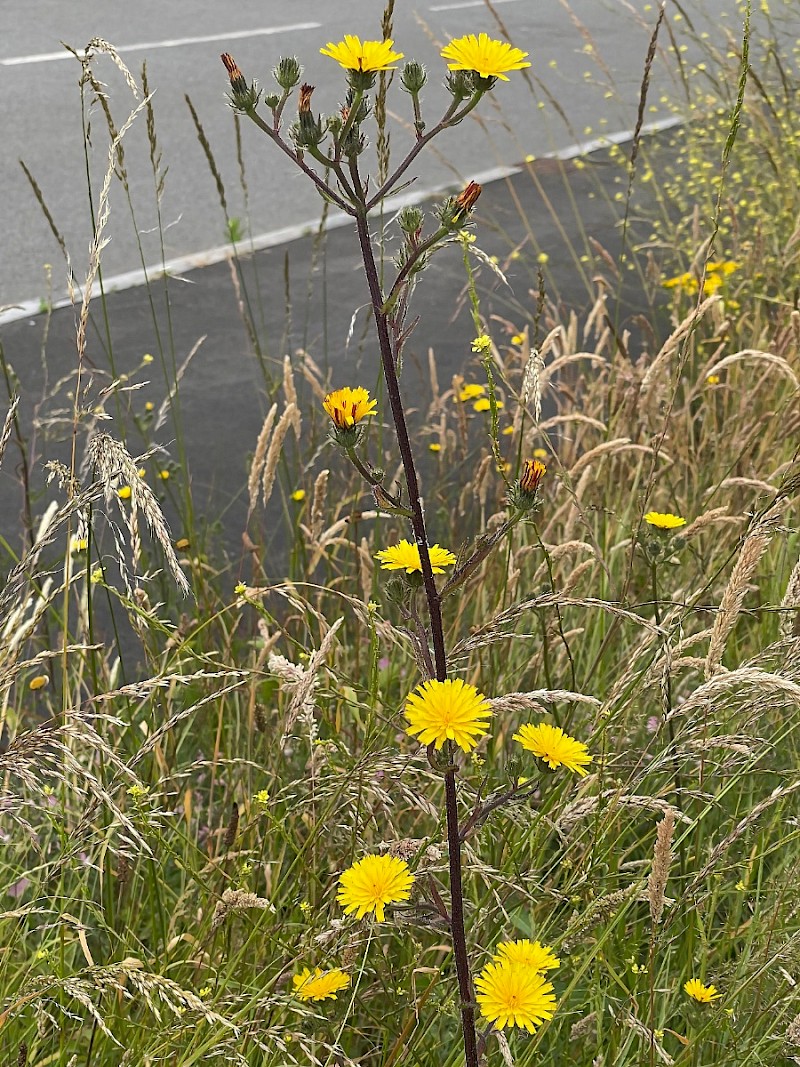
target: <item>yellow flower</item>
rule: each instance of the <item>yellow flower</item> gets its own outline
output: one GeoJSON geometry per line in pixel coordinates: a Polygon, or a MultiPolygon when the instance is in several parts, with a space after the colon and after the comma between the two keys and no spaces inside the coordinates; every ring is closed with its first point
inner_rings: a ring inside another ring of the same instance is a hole
{"type": "Polygon", "coordinates": [[[145,412],[149,413],[154,410],[154,403],[151,401],[146,401],[144,406],[145,412]]]}
{"type": "Polygon", "coordinates": [[[514,432],[514,427],[515,426],[511,425],[506,427],[502,430],[502,435],[512,435],[514,432]]]}
{"type": "Polygon", "coordinates": [[[546,459],[548,456],[548,451],[543,448],[537,448],[533,450],[533,454],[534,458],[542,460],[546,459]]]}
{"type": "Polygon", "coordinates": [[[142,358],[143,363],[148,364],[153,362],[154,357],[149,353],[145,353],[142,358]]]}
{"type": "Polygon", "coordinates": [[[49,677],[46,675],[38,675],[31,679],[28,686],[31,691],[37,691],[45,687],[49,684],[49,677]]]}
{"type": "Polygon", "coordinates": [[[735,271],[740,268],[741,264],[735,261],[709,261],[706,266],[706,271],[719,273],[726,277],[735,271]]]}
{"type": "Polygon", "coordinates": [[[671,513],[660,513],[653,511],[644,515],[644,520],[650,525],[663,530],[675,529],[684,526],[687,520],[684,518],[671,513]]]}
{"type": "Polygon", "coordinates": [[[432,680],[419,684],[407,698],[405,715],[408,722],[407,732],[426,745],[433,744],[438,751],[447,739],[453,741],[466,753],[476,746],[478,739],[489,731],[485,720],[491,716],[491,706],[485,696],[473,686],[458,679],[444,681],[432,680]]]}
{"type": "Polygon", "coordinates": [[[350,985],[350,976],[338,969],[323,972],[320,968],[315,968],[313,974],[307,966],[298,974],[294,975],[292,979],[295,993],[301,1001],[320,1001],[326,999],[337,999],[336,993],[350,985]]]}
{"type": "Polygon", "coordinates": [[[464,402],[480,397],[485,392],[485,388],[482,384],[476,383],[466,383],[460,390],[458,396],[459,401],[464,402]]]}
{"type": "Polygon", "coordinates": [[[70,550],[74,553],[80,553],[88,551],[88,539],[84,536],[72,536],[70,544],[70,550]]]}
{"type": "Polygon", "coordinates": [[[486,334],[481,334],[472,341],[471,347],[473,352],[483,354],[490,351],[492,342],[490,336],[486,334]]]}
{"type": "Polygon", "coordinates": [[[524,339],[524,335],[517,333],[512,336],[510,340],[511,344],[515,345],[519,345],[523,343],[524,339]]]}
{"type": "MultiPolygon", "coordinates": [[[[491,404],[489,398],[480,398],[473,405],[473,409],[477,412],[483,412],[491,409],[491,404]]],[[[501,410],[504,406],[503,402],[498,399],[495,402],[497,408],[501,410]]]]}
{"type": "Polygon", "coordinates": [[[498,962],[506,961],[524,965],[539,973],[560,968],[560,960],[549,947],[543,945],[538,941],[533,942],[527,939],[521,939],[515,941],[501,942],[497,947],[493,961],[498,962]]]}
{"type": "Polygon", "coordinates": [[[338,43],[328,42],[326,47],[320,49],[320,53],[335,60],[345,69],[367,72],[390,69],[393,63],[405,57],[403,54],[393,52],[393,39],[382,41],[361,41],[358,36],[345,35],[344,40],[338,43]]]}
{"type": "Polygon", "coordinates": [[[699,285],[698,280],[692,272],[686,272],[682,274],[662,281],[662,286],[669,289],[674,288],[678,288],[692,293],[698,291],[699,285]]]}
{"type": "Polygon", "coordinates": [[[132,492],[132,488],[128,485],[122,485],[117,491],[118,498],[122,500],[127,500],[131,498],[132,492]]]}
{"type": "Polygon", "coordinates": [[[165,481],[170,478],[170,471],[166,469],[162,469],[159,473],[159,478],[165,481]]]}
{"type": "Polygon", "coordinates": [[[141,478],[145,478],[146,476],[146,469],[143,467],[139,468],[138,467],[137,473],[140,479],[141,478]]]}
{"type": "Polygon", "coordinates": [[[373,911],[378,922],[385,920],[385,905],[408,900],[414,880],[407,863],[399,858],[387,855],[368,855],[355,863],[340,875],[337,902],[343,906],[346,914],[356,913],[356,918],[360,919],[373,911]]]}
{"type": "Polygon", "coordinates": [[[716,374],[711,374],[706,377],[706,383],[709,385],[716,385],[720,383],[720,376],[716,374]]]}
{"type": "Polygon", "coordinates": [[[524,61],[528,54],[504,42],[491,39],[486,33],[481,33],[478,38],[473,34],[452,40],[442,51],[440,56],[453,61],[448,64],[448,69],[474,71],[483,78],[495,77],[507,81],[506,72],[527,68],[532,64],[524,61]]]}
{"type": "Polygon", "coordinates": [[[699,979],[690,979],[684,985],[684,991],[693,999],[700,1003],[708,1003],[722,996],[713,984],[708,986],[704,985],[699,979]]]}
{"type": "Polygon", "coordinates": [[[302,502],[305,498],[306,494],[304,489],[298,489],[291,493],[291,499],[296,502],[302,502]]]}
{"type": "Polygon", "coordinates": [[[436,453],[440,452],[442,447],[440,443],[436,442],[433,442],[428,445],[430,451],[436,453]]]}
{"type": "Polygon", "coordinates": [[[178,539],[174,542],[174,547],[180,551],[184,551],[190,547],[190,541],[187,537],[183,537],[178,539]]]}
{"type": "Polygon", "coordinates": [[[505,960],[488,964],[475,979],[478,1003],[483,1017],[500,1029],[511,1026],[519,1026],[533,1033],[540,1023],[553,1017],[556,1009],[556,1002],[552,984],[540,974],[525,965],[505,960]]]}
{"type": "MultiPolygon", "coordinates": [[[[419,547],[403,538],[398,544],[376,553],[375,557],[381,561],[381,568],[387,570],[404,570],[409,574],[416,572],[421,572],[421,564],[419,547]]],[[[436,544],[429,547],[429,555],[433,573],[444,573],[443,567],[453,565],[456,561],[456,555],[436,544]]]]}
{"type": "Polygon", "coordinates": [[[323,404],[324,409],[332,419],[336,427],[341,430],[351,428],[365,418],[373,416],[377,407],[377,401],[370,399],[368,390],[362,387],[353,388],[345,387],[328,394],[324,399],[323,404]]]}
{"type": "Polygon", "coordinates": [[[569,736],[560,728],[544,723],[523,725],[512,738],[517,741],[526,749],[545,762],[553,769],[563,766],[583,777],[588,773],[585,766],[591,762],[593,757],[589,754],[586,745],[569,736]]]}

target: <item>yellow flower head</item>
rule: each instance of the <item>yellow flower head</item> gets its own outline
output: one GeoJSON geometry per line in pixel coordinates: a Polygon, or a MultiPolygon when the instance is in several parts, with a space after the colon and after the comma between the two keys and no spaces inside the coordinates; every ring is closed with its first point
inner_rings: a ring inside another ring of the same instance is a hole
{"type": "Polygon", "coordinates": [[[430,451],[436,453],[440,452],[442,447],[440,443],[436,442],[431,442],[428,447],[430,451]]]}
{"type": "Polygon", "coordinates": [[[326,999],[337,999],[336,993],[350,985],[350,976],[338,969],[323,972],[320,968],[315,968],[313,974],[307,966],[298,974],[294,975],[292,979],[295,993],[301,1001],[320,1001],[326,999]]]}
{"type": "Polygon", "coordinates": [[[690,979],[684,985],[684,991],[693,999],[700,1003],[708,1003],[722,996],[713,984],[708,986],[704,985],[699,979],[690,979]]]}
{"type": "Polygon", "coordinates": [[[493,960],[495,962],[507,961],[526,966],[539,973],[560,968],[560,960],[549,947],[543,945],[538,941],[533,942],[527,939],[522,939],[514,941],[501,942],[497,947],[493,960]]]}
{"type": "Polygon", "coordinates": [[[425,745],[434,744],[438,751],[447,739],[453,741],[466,753],[476,746],[478,739],[489,731],[485,721],[491,716],[491,707],[486,697],[473,686],[458,679],[444,681],[430,680],[417,686],[407,698],[405,714],[408,722],[407,732],[425,745]]]}
{"type": "Polygon", "coordinates": [[[504,960],[488,964],[475,979],[478,1003],[483,1017],[500,1029],[518,1025],[532,1033],[541,1022],[552,1018],[556,1009],[556,1002],[552,984],[541,975],[524,964],[504,960]]]}
{"type": "Polygon", "coordinates": [[[741,264],[735,261],[709,261],[706,266],[707,272],[719,273],[726,277],[735,271],[740,268],[741,264]]]}
{"type": "Polygon", "coordinates": [[[458,400],[462,402],[467,402],[481,396],[485,391],[485,387],[479,383],[468,383],[462,386],[458,394],[458,400]]]}
{"type": "Polygon", "coordinates": [[[127,500],[131,498],[132,494],[132,490],[130,485],[122,485],[117,491],[118,498],[122,500],[127,500]]]}
{"type": "Polygon", "coordinates": [[[481,334],[473,339],[471,346],[472,351],[476,353],[485,354],[491,351],[491,347],[492,343],[491,338],[488,334],[481,334]]]}
{"type": "Polygon", "coordinates": [[[528,53],[513,47],[508,43],[491,39],[486,33],[482,33],[477,37],[473,34],[452,40],[441,52],[441,57],[453,61],[448,64],[448,69],[473,71],[483,78],[495,77],[507,81],[506,72],[527,68],[532,64],[524,61],[528,53]]]}
{"type": "Polygon", "coordinates": [[[359,36],[345,35],[344,40],[338,43],[328,42],[327,47],[319,49],[321,53],[335,60],[345,69],[363,72],[370,72],[390,69],[392,64],[405,57],[402,53],[394,53],[393,48],[393,40],[361,42],[359,36]]]}
{"type": "Polygon", "coordinates": [[[662,286],[668,289],[677,288],[692,293],[698,292],[699,284],[697,277],[691,272],[683,272],[685,273],[663,280],[662,286]]]}
{"type": "Polygon", "coordinates": [[[385,855],[369,855],[356,862],[340,875],[337,902],[343,906],[346,914],[356,913],[356,918],[360,919],[373,911],[378,922],[385,920],[385,905],[408,900],[414,879],[406,862],[396,857],[385,855]]]}
{"type": "Polygon", "coordinates": [[[306,494],[304,489],[298,489],[293,491],[291,495],[291,499],[296,502],[302,502],[305,498],[306,494]]]}
{"type": "MultiPolygon", "coordinates": [[[[375,558],[381,560],[381,568],[385,570],[404,570],[409,574],[416,572],[421,572],[421,564],[419,547],[403,538],[399,543],[377,553],[375,558]]],[[[429,547],[429,555],[433,573],[444,573],[443,567],[453,565],[456,561],[456,555],[436,544],[429,547]]]]}
{"type": "Polygon", "coordinates": [[[669,530],[678,528],[686,525],[686,519],[680,516],[670,513],[660,513],[653,511],[644,515],[644,520],[650,525],[663,530],[669,530]]]}
{"type": "Polygon", "coordinates": [[[28,686],[31,691],[36,691],[46,687],[49,683],[49,677],[46,675],[37,675],[30,680],[28,686]]]}
{"type": "MultiPolygon", "coordinates": [[[[487,398],[483,397],[475,401],[472,408],[477,412],[483,412],[491,410],[491,401],[487,398]]],[[[501,409],[504,407],[504,403],[500,400],[496,398],[495,403],[496,409],[501,409]]]]}
{"type": "Polygon", "coordinates": [[[709,385],[716,385],[720,383],[720,376],[716,374],[711,374],[706,377],[706,383],[709,385]]]}
{"type": "Polygon", "coordinates": [[[544,723],[523,725],[513,738],[526,749],[545,762],[553,769],[563,766],[583,777],[588,773],[585,768],[594,758],[589,754],[586,745],[569,736],[560,728],[544,723]]]}
{"type": "Polygon", "coordinates": [[[74,553],[80,553],[88,551],[88,539],[84,536],[78,536],[76,535],[71,538],[70,545],[70,551],[74,553]]]}
{"type": "Polygon", "coordinates": [[[367,417],[374,415],[377,407],[377,401],[370,399],[368,390],[362,387],[353,388],[345,387],[328,394],[323,400],[323,406],[339,431],[351,428],[367,417]]]}

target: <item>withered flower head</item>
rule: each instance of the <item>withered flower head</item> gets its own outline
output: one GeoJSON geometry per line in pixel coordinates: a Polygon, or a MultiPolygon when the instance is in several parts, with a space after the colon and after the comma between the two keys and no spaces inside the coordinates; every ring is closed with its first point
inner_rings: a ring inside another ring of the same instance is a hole
{"type": "Polygon", "coordinates": [[[227,70],[231,85],[230,104],[238,112],[251,113],[257,105],[260,97],[260,91],[255,84],[249,85],[244,76],[231,55],[224,52],[221,57],[223,63],[227,70]]]}
{"type": "Polygon", "coordinates": [[[300,85],[298,111],[302,114],[311,112],[311,100],[315,87],[307,83],[300,85]]]}

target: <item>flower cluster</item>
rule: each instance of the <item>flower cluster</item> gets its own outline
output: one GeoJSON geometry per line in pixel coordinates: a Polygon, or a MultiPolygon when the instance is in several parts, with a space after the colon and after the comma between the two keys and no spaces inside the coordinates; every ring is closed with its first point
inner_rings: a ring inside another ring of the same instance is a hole
{"type": "Polygon", "coordinates": [[[517,1026],[533,1032],[542,1022],[552,1018],[557,1007],[552,984],[545,977],[545,972],[559,968],[560,961],[549,947],[543,946],[539,941],[519,940],[500,943],[491,963],[487,964],[476,978],[477,999],[482,1015],[498,1029],[517,1026]]]}

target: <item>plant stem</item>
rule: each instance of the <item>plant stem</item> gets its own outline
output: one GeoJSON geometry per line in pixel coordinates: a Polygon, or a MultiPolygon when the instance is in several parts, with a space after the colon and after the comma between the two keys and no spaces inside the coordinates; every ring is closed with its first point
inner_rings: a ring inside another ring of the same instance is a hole
{"type": "MultiPolygon", "coordinates": [[[[411,512],[410,519],[418,548],[430,622],[436,677],[440,682],[447,678],[447,661],[442,620],[440,595],[435,584],[430,559],[426,527],[418,480],[403,406],[382,291],[370,239],[366,205],[362,202],[356,216],[358,235],[379,341],[383,370],[405,476],[411,512]]],[[[466,1067],[479,1067],[474,1012],[474,1002],[464,924],[461,848],[457,801],[456,768],[452,763],[452,744],[448,743],[450,765],[444,775],[451,902],[451,934],[459,988],[461,1020],[466,1067]]]]}
{"type": "Polygon", "coordinates": [[[371,243],[366,212],[362,206],[356,216],[357,227],[367,281],[377,329],[383,370],[405,476],[411,511],[411,522],[416,542],[419,549],[422,574],[430,618],[436,675],[440,682],[448,677],[440,598],[432,572],[426,528],[418,481],[399,384],[386,315],[383,310],[384,301],[371,243]]]}

